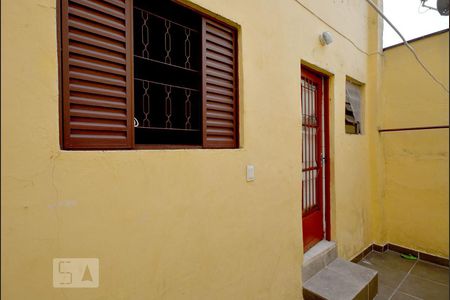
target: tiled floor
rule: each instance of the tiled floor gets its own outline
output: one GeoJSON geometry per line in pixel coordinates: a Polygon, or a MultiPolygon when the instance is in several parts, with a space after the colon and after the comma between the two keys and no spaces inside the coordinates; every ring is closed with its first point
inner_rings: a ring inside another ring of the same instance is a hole
{"type": "Polygon", "coordinates": [[[399,253],[391,251],[387,251],[383,253],[372,252],[360,261],[359,264],[378,271],[378,295],[374,298],[377,300],[384,300],[388,299],[397,300],[412,300],[416,299],[433,300],[449,300],[449,269],[444,267],[417,260],[413,261],[401,258],[399,253]]]}

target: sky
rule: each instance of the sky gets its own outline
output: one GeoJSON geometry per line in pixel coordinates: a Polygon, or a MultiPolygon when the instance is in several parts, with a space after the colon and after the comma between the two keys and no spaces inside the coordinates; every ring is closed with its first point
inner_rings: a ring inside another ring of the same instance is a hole
{"type": "MultiPolygon", "coordinates": [[[[421,0],[383,0],[383,11],[386,16],[402,34],[407,40],[413,39],[425,35],[448,28],[449,28],[449,16],[441,16],[436,10],[429,10],[421,6],[421,0]]],[[[402,41],[392,28],[385,22],[384,24],[383,43],[383,47],[387,47],[396,44],[401,43],[402,41]]],[[[436,7],[436,0],[428,0],[425,5],[436,7]]]]}

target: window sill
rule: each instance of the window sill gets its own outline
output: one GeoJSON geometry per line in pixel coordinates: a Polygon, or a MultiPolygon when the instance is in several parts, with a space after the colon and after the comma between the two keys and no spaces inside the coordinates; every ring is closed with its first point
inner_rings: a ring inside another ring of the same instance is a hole
{"type": "Polygon", "coordinates": [[[178,149],[203,149],[203,147],[199,145],[163,145],[165,144],[154,145],[136,144],[134,148],[130,150],[136,149],[147,150],[159,150],[178,149]]]}

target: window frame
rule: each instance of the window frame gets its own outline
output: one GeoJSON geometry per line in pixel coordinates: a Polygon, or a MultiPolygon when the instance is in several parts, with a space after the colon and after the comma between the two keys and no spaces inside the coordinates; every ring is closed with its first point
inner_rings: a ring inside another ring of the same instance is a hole
{"type": "MultiPolygon", "coordinates": [[[[56,6],[57,20],[57,40],[58,78],[58,86],[59,90],[58,101],[59,127],[59,141],[61,150],[78,151],[111,151],[134,150],[161,150],[184,149],[239,149],[241,144],[240,137],[240,109],[239,58],[240,54],[239,43],[239,38],[240,30],[237,24],[214,13],[200,7],[195,4],[189,4],[179,0],[169,0],[192,11],[197,14],[203,19],[201,31],[202,32],[201,41],[202,45],[201,62],[200,68],[202,69],[201,79],[201,108],[202,112],[201,123],[201,132],[202,140],[200,145],[168,144],[135,144],[135,130],[132,122],[130,131],[131,147],[113,147],[109,146],[103,147],[66,147],[64,144],[64,87],[63,80],[65,71],[62,53],[63,49],[62,45],[64,32],[62,18],[62,2],[67,0],[57,0],[56,6]],[[233,31],[233,45],[234,53],[233,70],[234,80],[233,84],[234,130],[234,137],[235,141],[233,147],[209,147],[205,145],[205,130],[206,116],[203,115],[206,109],[206,99],[204,99],[206,81],[204,81],[203,70],[205,67],[205,57],[203,53],[205,40],[203,34],[204,33],[205,19],[210,20],[233,31]]],[[[125,6],[128,6],[129,11],[127,18],[129,28],[131,34],[129,39],[131,44],[129,51],[132,54],[128,58],[126,63],[130,70],[126,75],[131,77],[131,86],[127,94],[131,100],[126,106],[130,106],[131,119],[133,120],[135,116],[134,103],[134,62],[133,55],[134,51],[133,38],[134,31],[133,24],[133,0],[125,0],[125,6]]]]}

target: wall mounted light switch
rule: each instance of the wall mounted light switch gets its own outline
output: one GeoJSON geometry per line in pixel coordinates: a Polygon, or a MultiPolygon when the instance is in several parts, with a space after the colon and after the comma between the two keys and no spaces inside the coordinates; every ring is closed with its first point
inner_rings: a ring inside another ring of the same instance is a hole
{"type": "Polygon", "coordinates": [[[255,176],[255,169],[254,165],[247,165],[247,173],[246,177],[247,181],[254,181],[256,179],[255,176]]]}

